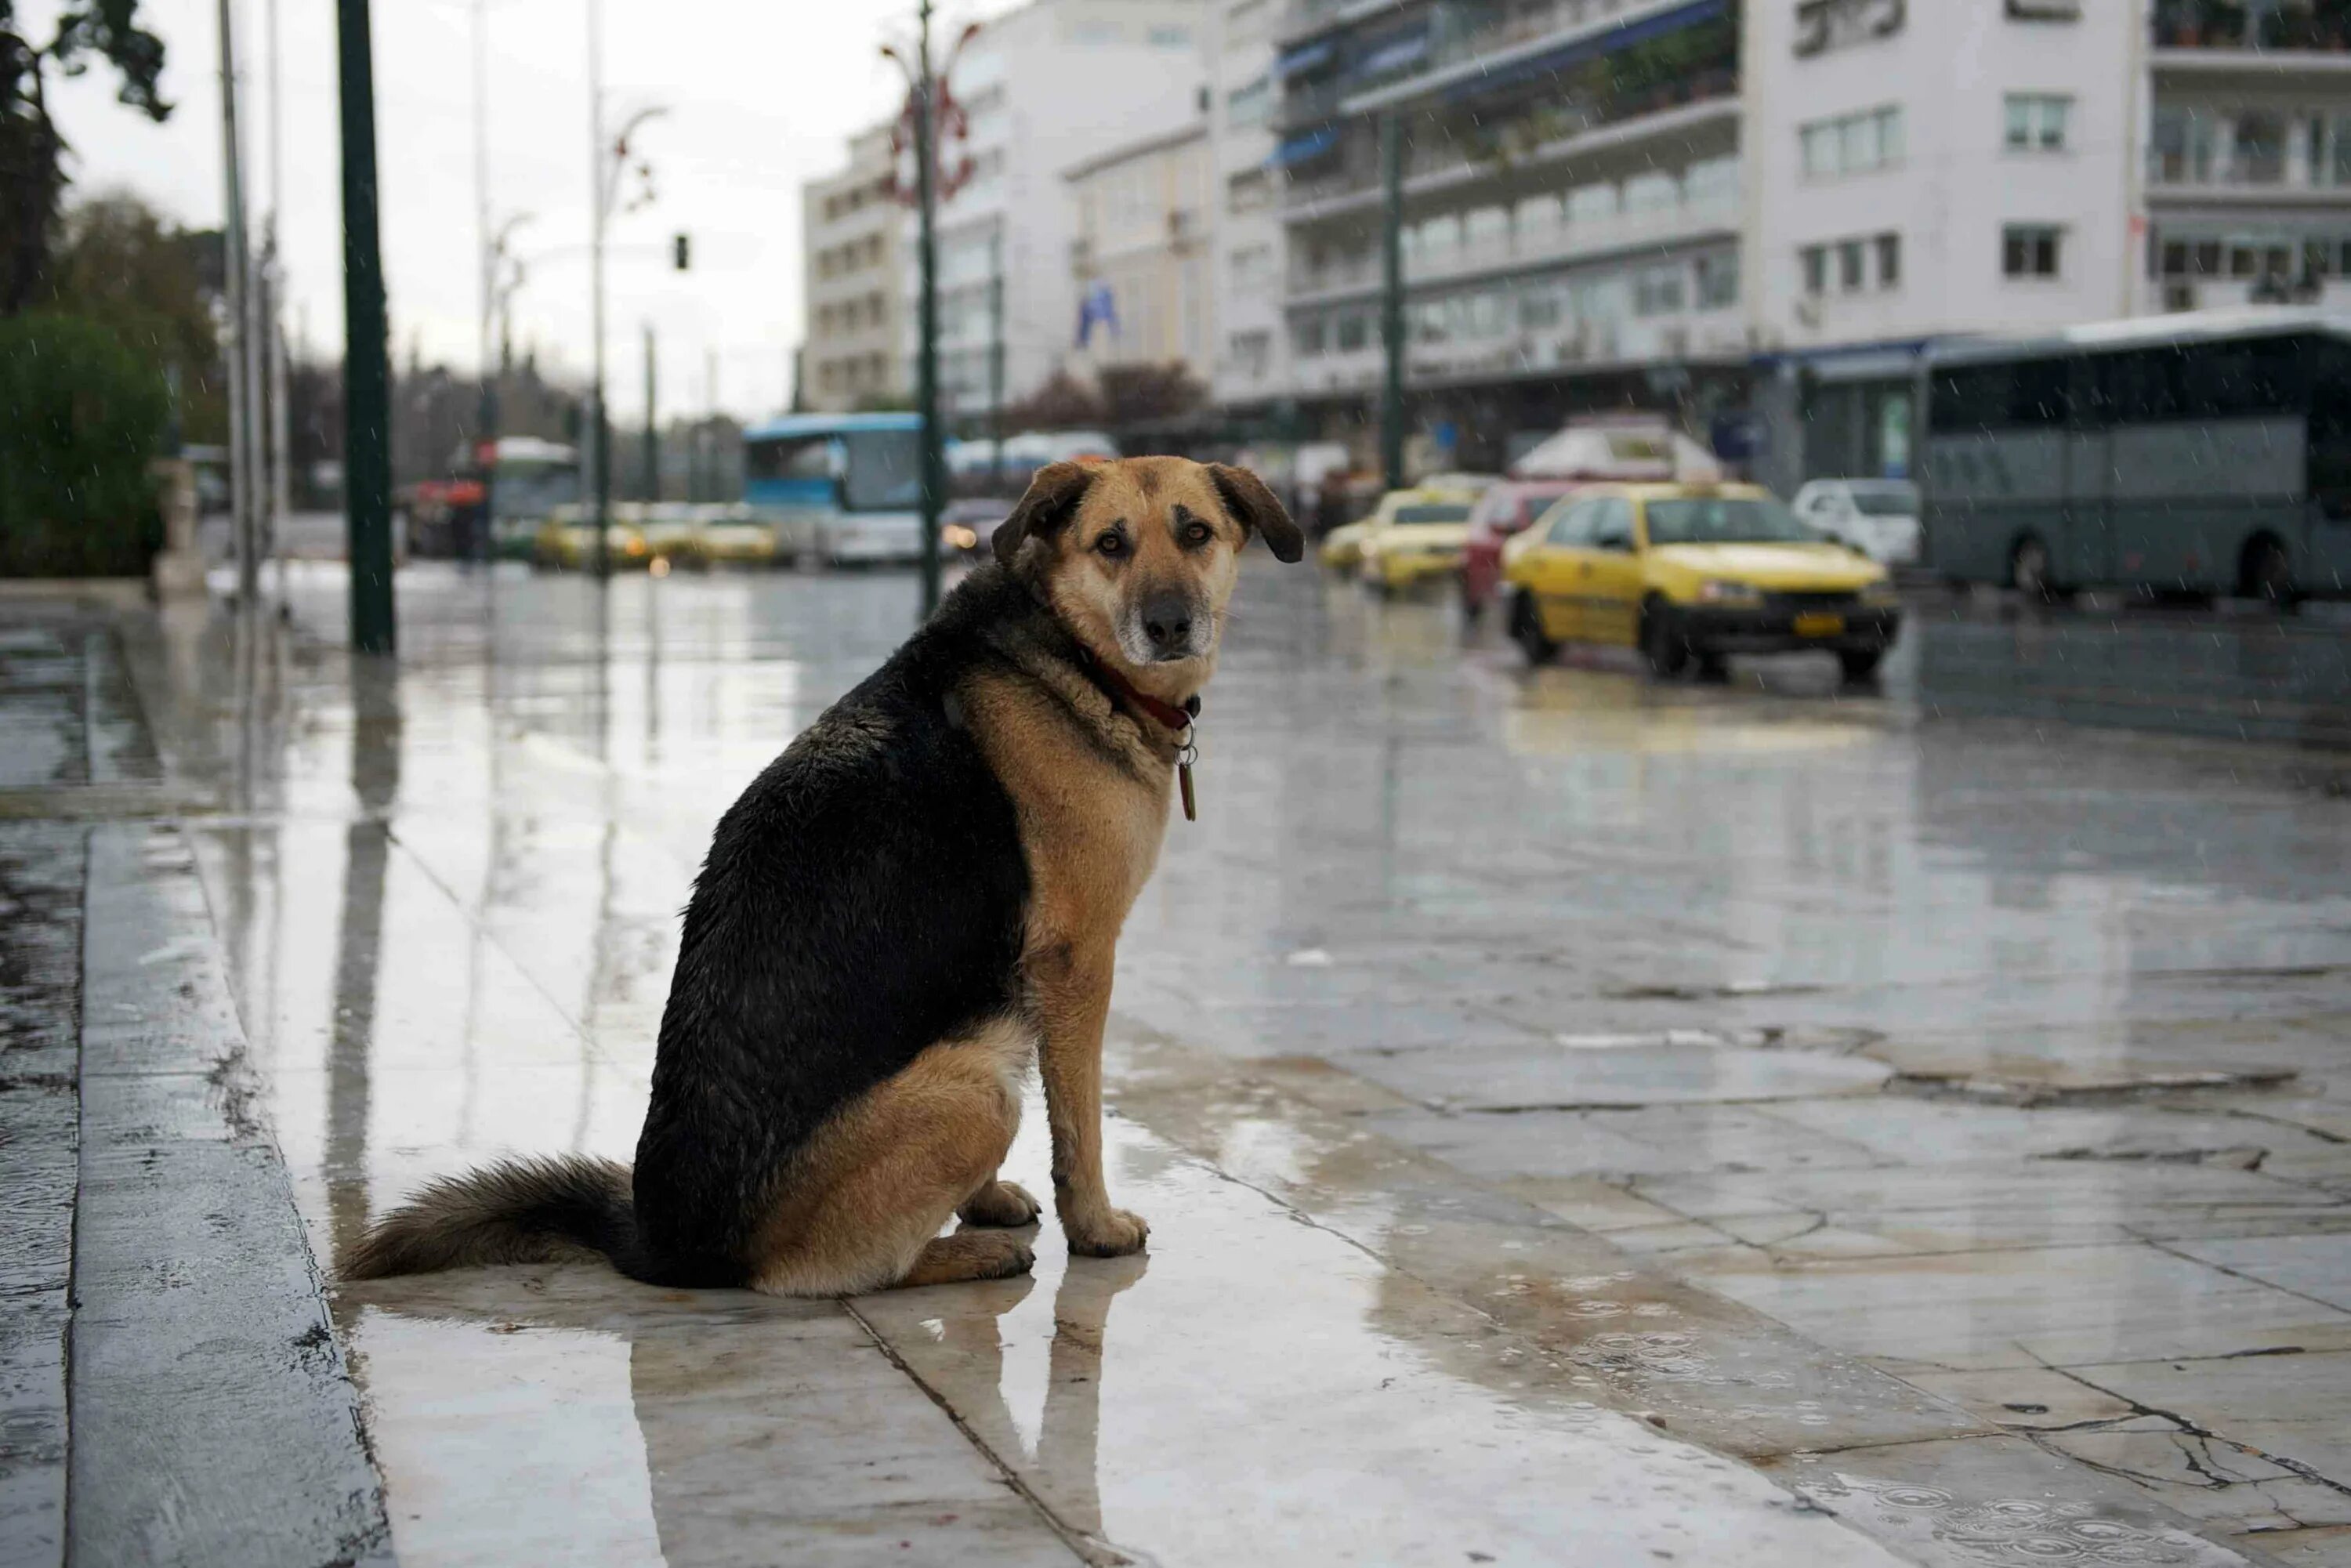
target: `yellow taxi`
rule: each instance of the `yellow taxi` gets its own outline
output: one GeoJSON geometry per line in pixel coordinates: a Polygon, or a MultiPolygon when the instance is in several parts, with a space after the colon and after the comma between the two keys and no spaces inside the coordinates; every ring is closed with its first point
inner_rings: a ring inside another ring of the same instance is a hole
{"type": "Polygon", "coordinates": [[[1695,658],[1703,673],[1719,674],[1728,653],[1819,649],[1834,653],[1849,680],[1869,678],[1899,630],[1901,607],[1886,569],[1844,545],[1822,540],[1766,489],[1750,485],[1657,483],[1592,485],[1562,500],[1504,548],[1503,578],[1510,586],[1510,628],[1531,662],[1541,663],[1568,640],[1638,647],[1656,674],[1675,675],[1695,658]]]}
{"type": "Polygon", "coordinates": [[[1360,549],[1359,573],[1364,585],[1383,593],[1393,592],[1428,579],[1458,575],[1465,560],[1473,500],[1408,504],[1396,508],[1386,526],[1366,535],[1360,549]]]}
{"type": "Polygon", "coordinates": [[[1419,527],[1448,523],[1460,525],[1463,538],[1455,547],[1454,566],[1458,567],[1460,549],[1466,547],[1468,517],[1479,492],[1468,487],[1419,486],[1385,492],[1369,516],[1335,529],[1323,539],[1317,555],[1324,566],[1343,571],[1360,567],[1367,542],[1397,524],[1408,511],[1419,527]]]}

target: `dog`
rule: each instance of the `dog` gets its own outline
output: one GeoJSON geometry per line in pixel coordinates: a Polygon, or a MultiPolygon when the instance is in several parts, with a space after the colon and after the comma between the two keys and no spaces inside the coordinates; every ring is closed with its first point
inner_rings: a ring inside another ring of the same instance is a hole
{"type": "Polygon", "coordinates": [[[1040,1205],[997,1172],[1012,1142],[1029,1063],[1039,1066],[1050,1124],[1054,1207],[1072,1254],[1109,1258],[1144,1247],[1146,1222],[1111,1204],[1101,1161],[1101,1052],[1118,935],[1159,853],[1190,718],[1214,670],[1241,549],[1254,533],[1287,563],[1302,558],[1303,536],[1266,485],[1246,469],[1161,457],[1043,466],[991,540],[992,553],[879,670],[826,711],[752,782],[718,824],[687,908],[634,1166],[585,1155],[513,1161],[432,1184],[374,1227],[343,1262],[345,1279],[362,1280],[470,1266],[600,1258],[651,1283],[822,1297],[1021,1274],[1033,1265],[1025,1230],[1040,1205]]]}

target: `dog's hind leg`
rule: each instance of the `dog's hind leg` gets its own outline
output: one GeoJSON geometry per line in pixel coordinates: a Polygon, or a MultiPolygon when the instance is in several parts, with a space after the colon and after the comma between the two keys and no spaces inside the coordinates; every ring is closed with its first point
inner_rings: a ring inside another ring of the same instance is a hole
{"type": "Polygon", "coordinates": [[[1022,1239],[1004,1233],[936,1234],[957,1208],[986,1190],[1011,1144],[1018,1122],[1019,1072],[1033,1044],[1026,1025],[1008,1019],[925,1050],[913,1063],[845,1107],[813,1136],[783,1176],[780,1196],[751,1249],[751,1284],[770,1294],[841,1296],[886,1288],[1008,1276],[1028,1271],[1033,1256],[1022,1239]]]}

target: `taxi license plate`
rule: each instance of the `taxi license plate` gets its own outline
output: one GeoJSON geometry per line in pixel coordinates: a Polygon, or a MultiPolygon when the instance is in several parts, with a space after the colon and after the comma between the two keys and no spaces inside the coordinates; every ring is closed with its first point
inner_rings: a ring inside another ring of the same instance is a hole
{"type": "Polygon", "coordinates": [[[1797,615],[1793,622],[1793,632],[1802,637],[1823,637],[1842,634],[1845,627],[1845,620],[1842,615],[1813,613],[1797,615]]]}

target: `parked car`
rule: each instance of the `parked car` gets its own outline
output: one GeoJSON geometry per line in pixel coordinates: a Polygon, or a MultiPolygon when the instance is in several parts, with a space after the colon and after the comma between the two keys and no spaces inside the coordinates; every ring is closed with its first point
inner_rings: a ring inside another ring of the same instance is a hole
{"type": "Polygon", "coordinates": [[[1696,659],[1702,674],[1719,675],[1729,653],[1822,649],[1834,653],[1849,680],[1869,678],[1899,629],[1900,605],[1885,568],[1813,533],[1764,488],[1749,485],[1610,484],[1588,487],[1555,505],[1504,549],[1504,576],[1510,588],[1510,629],[1531,662],[1546,662],[1562,641],[1637,646],[1655,674],[1670,677],[1696,659]]]}
{"type": "Polygon", "coordinates": [[[1385,526],[1366,534],[1360,548],[1359,576],[1365,586],[1386,594],[1436,577],[1449,576],[1460,570],[1472,504],[1458,500],[1400,505],[1389,517],[1385,526]]]}
{"type": "Polygon", "coordinates": [[[1424,485],[1386,492],[1368,516],[1333,530],[1323,538],[1317,555],[1323,565],[1342,571],[1359,568],[1364,542],[1374,534],[1394,525],[1402,508],[1447,507],[1456,509],[1451,522],[1465,522],[1477,494],[1469,489],[1443,488],[1424,485]]]}
{"type": "Polygon", "coordinates": [[[1862,551],[1874,560],[1889,565],[1909,565],[1919,559],[1922,539],[1920,492],[1913,483],[1899,479],[1819,479],[1807,482],[1796,492],[1790,507],[1798,517],[1823,534],[1862,551]]]}
{"type": "Polygon", "coordinates": [[[1506,540],[1531,525],[1552,504],[1578,487],[1574,480],[1509,480],[1496,484],[1482,494],[1469,515],[1462,568],[1462,595],[1465,612],[1473,619],[1479,616],[1499,591],[1502,550],[1506,540]]]}

